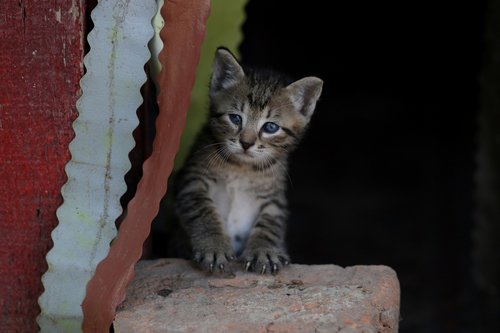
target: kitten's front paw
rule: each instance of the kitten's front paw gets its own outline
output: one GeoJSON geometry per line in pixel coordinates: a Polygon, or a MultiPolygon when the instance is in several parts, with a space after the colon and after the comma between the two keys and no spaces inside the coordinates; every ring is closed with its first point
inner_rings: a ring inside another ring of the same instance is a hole
{"type": "Polygon", "coordinates": [[[289,257],[285,250],[278,248],[258,248],[254,249],[246,249],[239,260],[244,263],[246,271],[251,270],[258,273],[263,274],[267,272],[274,274],[278,273],[279,270],[290,263],[289,257]]]}
{"type": "Polygon", "coordinates": [[[219,270],[223,274],[228,267],[228,262],[234,260],[234,256],[230,247],[223,244],[218,244],[210,246],[200,247],[193,249],[193,259],[205,270],[212,272],[215,270],[219,270]]]}

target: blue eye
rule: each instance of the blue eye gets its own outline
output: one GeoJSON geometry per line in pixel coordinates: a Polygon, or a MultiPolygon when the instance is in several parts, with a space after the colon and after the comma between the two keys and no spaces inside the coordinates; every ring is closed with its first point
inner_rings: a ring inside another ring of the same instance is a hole
{"type": "Polygon", "coordinates": [[[264,132],[271,134],[275,133],[279,130],[280,126],[272,122],[268,122],[264,124],[262,129],[263,129],[264,132]]]}
{"type": "Polygon", "coordinates": [[[242,120],[241,116],[240,116],[236,114],[229,114],[229,118],[232,123],[236,125],[241,125],[242,121],[242,120]]]}

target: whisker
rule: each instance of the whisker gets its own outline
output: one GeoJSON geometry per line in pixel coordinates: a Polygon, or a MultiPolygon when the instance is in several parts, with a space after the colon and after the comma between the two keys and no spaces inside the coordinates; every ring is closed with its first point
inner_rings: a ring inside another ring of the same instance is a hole
{"type": "Polygon", "coordinates": [[[219,155],[225,148],[224,146],[220,146],[208,155],[204,160],[205,161],[207,161],[207,168],[204,169],[204,171],[205,175],[208,171],[210,169],[215,166],[216,166],[216,164],[220,159],[219,155]]]}
{"type": "Polygon", "coordinates": [[[275,158],[269,153],[264,151],[264,156],[266,160],[269,164],[269,168],[272,174],[274,179],[277,179],[278,175],[277,176],[277,171],[275,168],[275,166],[282,169],[284,174],[285,174],[288,179],[289,182],[291,187],[293,188],[293,183],[291,178],[287,170],[287,168],[280,160],[275,158]],[[275,163],[275,165],[272,165],[273,160],[275,163]]]}
{"type": "Polygon", "coordinates": [[[197,154],[204,150],[205,150],[211,147],[217,146],[224,145],[224,142],[219,142],[215,143],[209,144],[205,146],[194,152],[194,154],[197,154]]]}
{"type": "Polygon", "coordinates": [[[223,156],[223,163],[227,163],[228,160],[231,155],[231,152],[226,148],[228,147],[224,147],[224,151],[222,152],[223,156]]]}
{"type": "Polygon", "coordinates": [[[278,160],[275,161],[279,164],[276,164],[282,168],[284,172],[287,177],[290,184],[291,188],[293,188],[293,183],[291,178],[288,172],[287,168],[283,163],[278,160]]]}

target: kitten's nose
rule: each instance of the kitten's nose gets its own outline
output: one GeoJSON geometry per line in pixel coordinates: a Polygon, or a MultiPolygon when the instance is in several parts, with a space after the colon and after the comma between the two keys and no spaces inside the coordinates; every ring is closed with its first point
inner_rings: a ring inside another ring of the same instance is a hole
{"type": "Polygon", "coordinates": [[[246,150],[252,146],[253,144],[254,146],[254,142],[247,142],[240,139],[240,143],[244,150],[246,150]]]}

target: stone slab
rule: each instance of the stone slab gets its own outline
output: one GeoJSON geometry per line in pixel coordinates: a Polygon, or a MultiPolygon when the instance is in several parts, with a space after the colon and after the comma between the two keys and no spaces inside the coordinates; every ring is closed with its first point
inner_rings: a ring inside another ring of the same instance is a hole
{"type": "Polygon", "coordinates": [[[259,275],[235,269],[233,275],[211,275],[200,271],[189,262],[181,259],[162,259],[139,262],[136,268],[136,276],[132,284],[128,287],[126,300],[119,306],[114,324],[116,333],[200,332],[398,332],[400,296],[399,283],[395,272],[387,266],[356,266],[343,268],[335,265],[291,265],[276,275],[259,275]]]}

